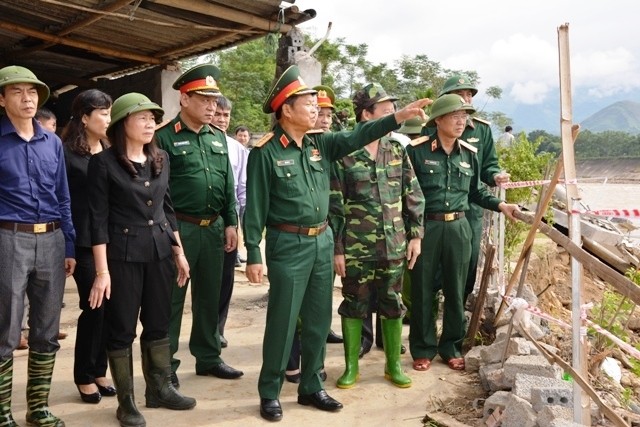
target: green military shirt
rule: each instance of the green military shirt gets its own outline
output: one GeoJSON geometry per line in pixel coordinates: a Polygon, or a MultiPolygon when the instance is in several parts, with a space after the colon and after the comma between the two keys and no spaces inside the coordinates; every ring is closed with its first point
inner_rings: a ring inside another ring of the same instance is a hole
{"type": "Polygon", "coordinates": [[[352,132],[331,132],[316,134],[313,139],[305,135],[301,149],[287,134],[280,125],[276,126],[268,142],[250,151],[247,168],[247,199],[243,224],[245,245],[247,249],[248,264],[263,263],[259,247],[265,225],[292,224],[302,226],[315,226],[327,220],[329,200],[329,177],[331,163],[336,160],[397,128],[396,118],[392,115],[380,119],[359,123],[352,132]]]}
{"type": "Polygon", "coordinates": [[[501,172],[498,162],[493,136],[489,123],[476,117],[469,117],[464,131],[460,138],[473,146],[477,148],[477,156],[480,169],[480,180],[490,186],[495,186],[494,176],[501,172]]]}
{"type": "Polygon", "coordinates": [[[170,163],[170,187],[172,200],[176,212],[202,218],[210,217],[215,214],[220,214],[226,226],[236,226],[237,222],[233,175],[228,156],[228,151],[225,134],[220,130],[210,125],[204,125],[197,134],[182,121],[179,114],[170,122],[156,132],[156,139],[160,147],[169,153],[170,163]]]}
{"type": "Polygon", "coordinates": [[[361,148],[337,161],[332,164],[329,217],[334,235],[335,246],[334,254],[344,254],[346,259],[358,259],[363,261],[392,260],[405,259],[407,240],[424,237],[423,221],[424,205],[424,198],[406,151],[400,142],[386,136],[380,139],[376,160],[371,158],[366,148],[361,148]]]}
{"type": "Polygon", "coordinates": [[[417,145],[407,147],[408,155],[412,163],[425,198],[425,213],[444,213],[465,211],[469,210],[469,202],[475,203],[486,209],[499,211],[498,206],[501,200],[493,196],[480,183],[478,171],[479,167],[477,156],[473,151],[466,147],[458,140],[455,147],[450,154],[445,153],[437,139],[435,128],[433,133],[428,136],[428,140],[417,145]]]}

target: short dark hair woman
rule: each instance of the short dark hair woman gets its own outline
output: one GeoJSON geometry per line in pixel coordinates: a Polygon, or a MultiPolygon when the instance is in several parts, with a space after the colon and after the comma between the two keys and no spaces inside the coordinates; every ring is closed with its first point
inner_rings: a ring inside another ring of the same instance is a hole
{"type": "Polygon", "coordinates": [[[133,389],[132,355],[131,346],[135,338],[138,313],[143,327],[141,336],[142,368],[146,384],[146,407],[163,407],[176,410],[191,409],[196,405],[195,399],[181,395],[171,384],[170,354],[168,334],[172,286],[177,272],[177,284],[184,287],[189,276],[189,267],[180,242],[175,215],[169,193],[169,169],[167,153],[156,146],[154,139],[155,126],[160,120],[164,110],[140,93],[128,93],[117,99],[112,108],[110,124],[107,133],[112,146],[91,158],[89,166],[89,203],[91,218],[93,251],[96,268],[96,275],[89,299],[92,308],[100,307],[106,298],[107,351],[113,379],[116,385],[119,404],[117,416],[121,426],[145,426],[145,420],[136,407],[133,389]]]}

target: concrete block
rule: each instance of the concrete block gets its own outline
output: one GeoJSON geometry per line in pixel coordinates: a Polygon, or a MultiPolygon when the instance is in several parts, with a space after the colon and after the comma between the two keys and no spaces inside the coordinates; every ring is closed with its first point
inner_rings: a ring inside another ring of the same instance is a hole
{"type": "Polygon", "coordinates": [[[566,422],[573,423],[573,409],[562,406],[554,405],[548,405],[543,408],[537,415],[537,422],[539,427],[550,427],[552,423],[562,421],[566,422]]]}
{"type": "Polygon", "coordinates": [[[528,374],[529,375],[560,379],[563,373],[561,368],[556,365],[552,365],[542,356],[532,356],[512,356],[504,363],[504,373],[506,383],[513,387],[515,384],[515,375],[518,373],[528,374]]]}
{"type": "Polygon", "coordinates": [[[483,410],[483,422],[497,409],[504,411],[509,401],[511,393],[507,391],[497,391],[485,400],[483,410]]]}
{"type": "Polygon", "coordinates": [[[536,414],[529,402],[511,393],[507,406],[504,410],[501,427],[536,427],[536,414]]]}
{"type": "Polygon", "coordinates": [[[539,412],[546,406],[552,405],[570,408],[573,408],[573,387],[567,381],[559,381],[561,382],[560,386],[553,386],[535,387],[531,389],[530,393],[531,397],[530,401],[535,411],[539,412]]]}
{"type": "MultiPolygon", "coordinates": [[[[560,350],[558,348],[548,344],[542,342],[538,342],[538,344],[549,352],[553,354],[557,354],[560,350]]],[[[530,355],[542,355],[542,354],[532,342],[528,342],[528,344],[530,348],[530,355]]]]}
{"type": "MultiPolygon", "coordinates": [[[[513,393],[533,404],[532,395],[532,389],[552,388],[558,391],[565,390],[561,393],[566,399],[566,395],[572,393],[572,388],[570,384],[560,379],[551,378],[534,375],[520,373],[516,373],[514,382],[513,393]]],[[[557,395],[553,395],[550,397],[555,398],[557,395]]],[[[547,395],[541,395],[546,399],[547,395]]],[[[533,406],[536,411],[540,410],[533,406]]],[[[561,398],[558,395],[558,400],[561,398]]]]}
{"type": "MultiPolygon", "coordinates": [[[[484,347],[481,352],[482,362],[485,364],[497,363],[501,362],[506,341],[496,341],[492,344],[484,347]]],[[[529,341],[524,338],[518,337],[509,338],[506,356],[507,358],[513,355],[530,355],[529,341]]]]}
{"type": "Polygon", "coordinates": [[[468,351],[464,356],[465,362],[465,371],[473,372],[478,371],[482,363],[482,359],[481,354],[482,350],[486,346],[475,346],[468,351]]]}
{"type": "MultiPolygon", "coordinates": [[[[508,324],[501,326],[496,329],[496,338],[494,342],[494,343],[497,342],[504,341],[507,337],[508,330],[509,326],[508,324]]],[[[519,336],[517,332],[516,328],[512,328],[511,336],[513,337],[515,336],[519,336]]]]}
{"type": "Polygon", "coordinates": [[[504,370],[498,362],[498,364],[484,365],[480,367],[479,372],[481,383],[485,390],[494,392],[500,390],[508,390],[512,387],[506,382],[504,374],[504,370]]]}

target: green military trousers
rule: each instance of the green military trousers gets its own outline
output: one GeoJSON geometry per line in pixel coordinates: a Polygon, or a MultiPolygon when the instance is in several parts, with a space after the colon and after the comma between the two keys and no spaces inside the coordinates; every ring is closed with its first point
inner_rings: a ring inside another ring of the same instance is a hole
{"type": "Polygon", "coordinates": [[[425,237],[422,241],[422,251],[411,273],[411,298],[412,306],[409,337],[411,354],[414,360],[420,358],[432,359],[438,354],[446,361],[452,358],[461,357],[461,349],[465,331],[465,323],[463,301],[464,288],[471,252],[471,229],[465,217],[454,221],[425,221],[425,237]],[[444,297],[443,326],[439,342],[436,335],[436,317],[432,306],[437,288],[436,277],[439,268],[442,273],[442,289],[444,297]]]}
{"type": "MultiPolygon", "coordinates": [[[[179,232],[185,255],[190,267],[190,277],[192,312],[192,325],[189,343],[190,352],[196,359],[196,371],[206,370],[222,362],[220,337],[218,327],[218,311],[222,274],[224,246],[224,221],[219,217],[216,222],[207,227],[203,227],[188,222],[178,221],[179,232]]],[[[175,372],[181,361],[173,357],[178,349],[182,317],[187,290],[187,286],[180,288],[175,284],[172,290],[172,305],[169,331],[172,371],[175,372]]]]}
{"type": "Polygon", "coordinates": [[[322,390],[324,386],[319,374],[324,362],[324,349],[331,322],[332,313],[333,263],[333,237],[330,228],[318,236],[308,236],[278,231],[272,228],[267,228],[265,251],[270,287],[263,346],[263,362],[258,381],[258,390],[261,398],[270,399],[278,399],[283,384],[285,371],[299,315],[301,322],[301,379],[298,389],[298,394],[310,394],[322,390]]]}
{"type": "Polygon", "coordinates": [[[477,273],[477,269],[479,258],[479,253],[481,244],[484,209],[474,204],[470,204],[470,209],[464,213],[472,230],[471,247],[471,255],[463,299],[463,303],[465,303],[468,296],[473,292],[475,285],[477,273]]]}

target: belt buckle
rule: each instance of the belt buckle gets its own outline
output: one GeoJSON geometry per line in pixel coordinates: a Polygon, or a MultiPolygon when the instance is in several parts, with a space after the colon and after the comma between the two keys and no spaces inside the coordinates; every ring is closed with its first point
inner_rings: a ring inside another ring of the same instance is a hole
{"type": "Polygon", "coordinates": [[[208,227],[210,225],[211,221],[210,219],[201,219],[199,225],[199,226],[204,227],[208,227]]]}
{"type": "Polygon", "coordinates": [[[307,235],[310,236],[316,236],[320,234],[320,227],[309,227],[307,235]]]}
{"type": "Polygon", "coordinates": [[[454,213],[445,213],[444,216],[444,221],[448,222],[456,219],[456,214],[454,213]]]}
{"type": "Polygon", "coordinates": [[[43,233],[47,231],[47,224],[45,223],[42,223],[38,224],[34,224],[33,227],[33,233],[43,233]]]}

